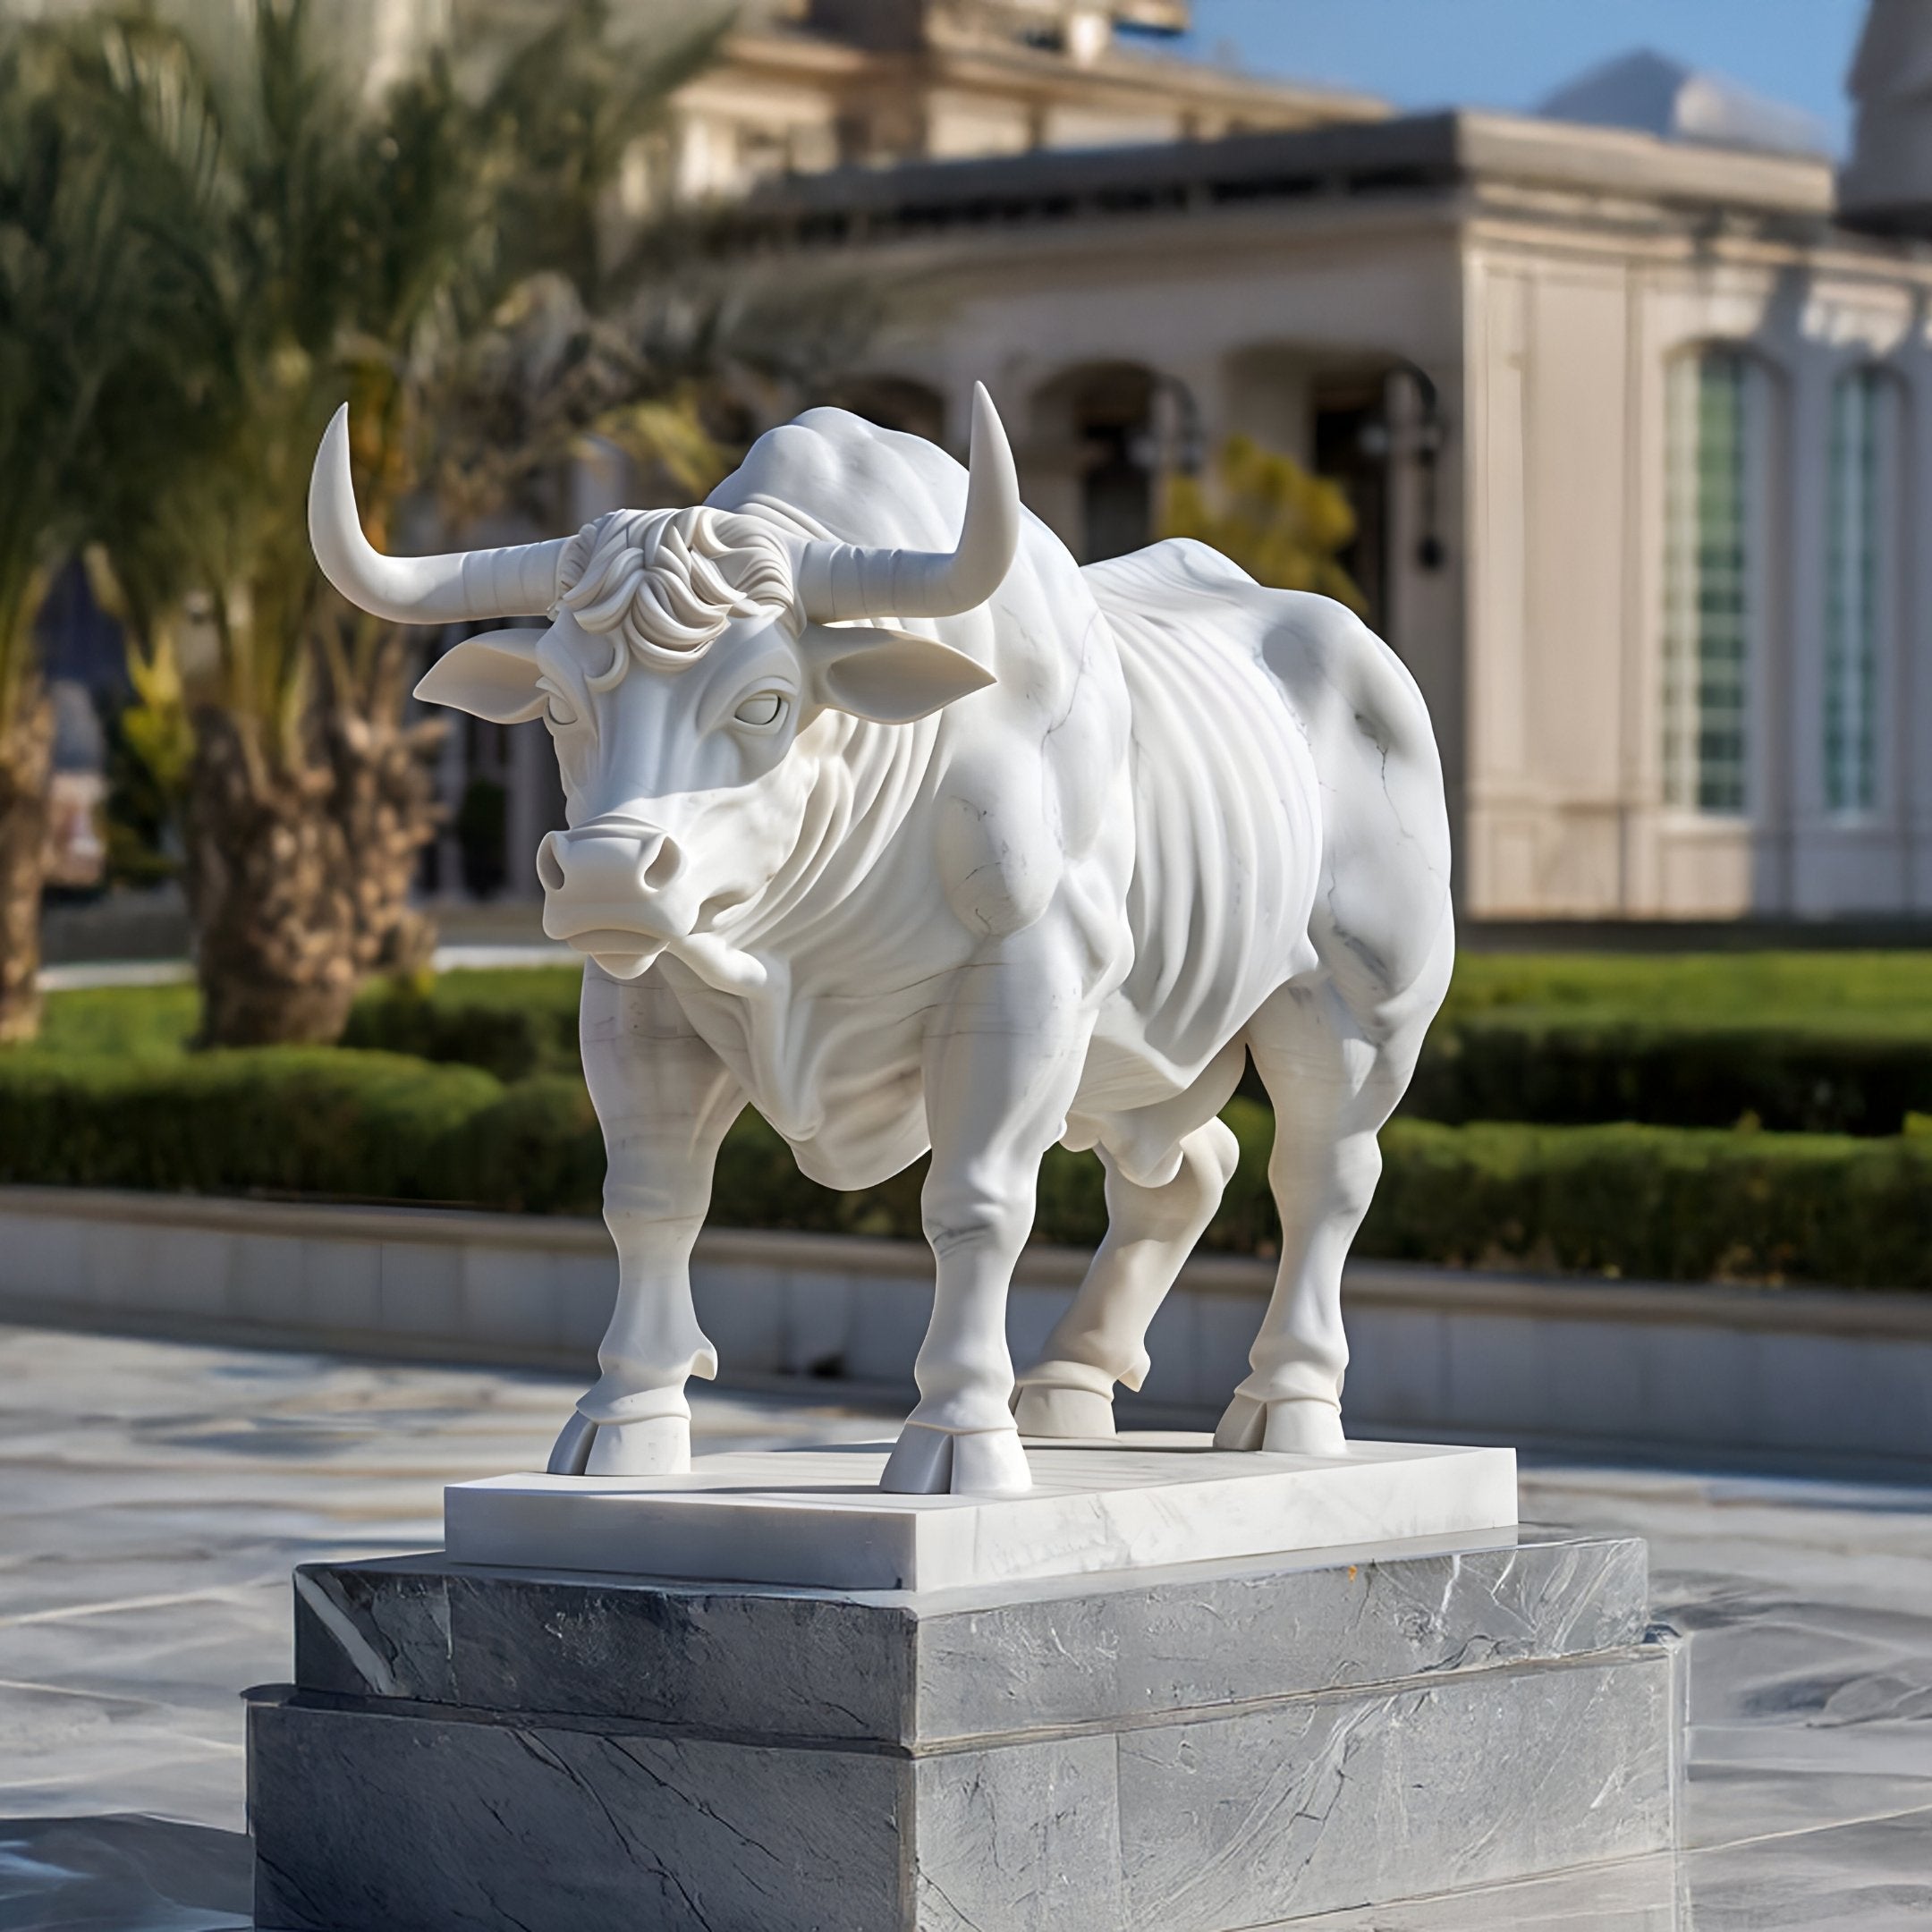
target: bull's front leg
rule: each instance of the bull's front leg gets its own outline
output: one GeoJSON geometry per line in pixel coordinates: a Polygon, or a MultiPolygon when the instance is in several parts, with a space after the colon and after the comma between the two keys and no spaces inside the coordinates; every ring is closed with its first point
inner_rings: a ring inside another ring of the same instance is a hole
{"type": "Polygon", "coordinates": [[[924,1228],[936,1260],[933,1315],[914,1369],[921,1399],[903,1427],[881,1479],[882,1488],[901,1493],[1012,1494],[1030,1488],[1030,1471],[1010,1411],[1014,1375],[1004,1331],[1012,1272],[1033,1225],[1039,1161],[1061,1133],[1078,1084],[1093,1023],[1068,947],[1045,921],[994,945],[962,972],[928,1034],[924,1079],[933,1157],[922,1199],[924,1228]]]}
{"type": "Polygon", "coordinates": [[[551,1473],[602,1476],[681,1473],[690,1466],[690,1411],[683,1389],[689,1376],[716,1377],[716,1353],[697,1321],[691,1289],[689,1258],[708,1206],[717,1148],[744,1100],[734,1078],[694,1030],[657,973],[622,985],[590,965],[587,966],[580,1019],[584,1071],[607,1148],[605,1216],[618,1252],[619,1280],[615,1309],[599,1350],[600,1379],[580,1400],[551,1454],[551,1473]]]}

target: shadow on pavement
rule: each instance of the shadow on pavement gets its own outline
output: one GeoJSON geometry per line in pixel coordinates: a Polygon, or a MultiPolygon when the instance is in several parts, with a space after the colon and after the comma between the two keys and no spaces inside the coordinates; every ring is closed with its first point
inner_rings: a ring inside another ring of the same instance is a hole
{"type": "Polygon", "coordinates": [[[246,1834],[128,1813],[89,1818],[0,1818],[0,1932],[220,1932],[251,1926],[251,1851],[246,1834]]]}

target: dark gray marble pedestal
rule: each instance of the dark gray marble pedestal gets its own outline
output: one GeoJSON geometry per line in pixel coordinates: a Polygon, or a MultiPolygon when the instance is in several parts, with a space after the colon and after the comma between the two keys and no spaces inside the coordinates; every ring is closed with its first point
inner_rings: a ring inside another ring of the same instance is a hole
{"type": "Polygon", "coordinates": [[[460,1567],[435,1555],[298,1571],[296,1683],[253,1694],[249,1778],[259,1926],[335,1932],[1220,1932],[1651,1852],[1673,1844],[1680,1785],[1681,1650],[1647,1625],[1648,1568],[1641,1541],[1529,1530],[973,1591],[873,1593],[664,1583],[460,1567]]]}

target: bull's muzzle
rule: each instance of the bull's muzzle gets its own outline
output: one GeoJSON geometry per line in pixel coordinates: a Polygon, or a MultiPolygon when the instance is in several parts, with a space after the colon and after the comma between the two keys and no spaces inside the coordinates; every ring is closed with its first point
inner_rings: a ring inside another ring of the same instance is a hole
{"type": "Polygon", "coordinates": [[[683,852],[667,832],[636,821],[596,820],[572,830],[549,832],[538,848],[537,870],[545,892],[544,929],[550,937],[568,942],[618,978],[632,978],[645,970],[680,929],[664,898],[683,869],[683,852]]]}

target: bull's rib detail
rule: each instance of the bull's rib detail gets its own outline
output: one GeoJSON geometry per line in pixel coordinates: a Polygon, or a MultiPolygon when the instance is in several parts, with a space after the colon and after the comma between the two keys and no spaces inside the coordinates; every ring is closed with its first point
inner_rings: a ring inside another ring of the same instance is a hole
{"type": "Polygon", "coordinates": [[[390,557],[374,549],[363,533],[354,494],[349,448],[347,404],[335,414],[322,440],[312,474],[309,502],[309,534],[316,556],[327,580],[348,601],[374,614],[397,623],[436,623],[547,614],[557,598],[557,572],[569,539],[419,557],[390,557]]]}
{"type": "Polygon", "coordinates": [[[1021,530],[1021,505],[1015,462],[1004,428],[984,384],[974,385],[967,504],[959,540],[952,553],[822,543],[808,544],[800,558],[798,583],[801,606],[808,616],[826,622],[865,618],[935,618],[960,614],[986,602],[1004,581],[1016,552],[1021,530]]]}

